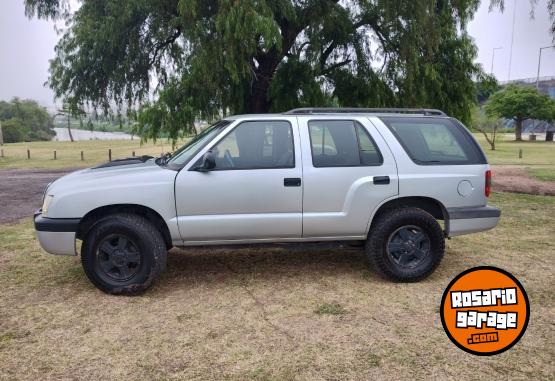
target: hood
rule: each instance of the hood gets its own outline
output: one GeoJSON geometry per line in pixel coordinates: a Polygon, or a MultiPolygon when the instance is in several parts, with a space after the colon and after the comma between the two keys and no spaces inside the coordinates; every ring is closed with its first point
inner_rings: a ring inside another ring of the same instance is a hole
{"type": "Polygon", "coordinates": [[[124,185],[127,186],[133,185],[140,186],[144,184],[155,182],[172,182],[178,172],[157,165],[154,159],[150,159],[143,161],[136,158],[118,160],[94,167],[76,171],[68,174],[56,180],[49,185],[46,193],[51,194],[79,190],[86,190],[108,188],[117,188],[124,185]]]}
{"type": "Polygon", "coordinates": [[[116,165],[95,167],[74,172],[62,177],[51,184],[44,193],[53,196],[48,209],[47,218],[81,218],[90,211],[107,205],[130,204],[146,206],[152,209],[165,218],[175,217],[174,188],[174,182],[178,172],[167,168],[158,166],[152,158],[143,162],[127,160],[125,164],[121,162],[116,165]]]}

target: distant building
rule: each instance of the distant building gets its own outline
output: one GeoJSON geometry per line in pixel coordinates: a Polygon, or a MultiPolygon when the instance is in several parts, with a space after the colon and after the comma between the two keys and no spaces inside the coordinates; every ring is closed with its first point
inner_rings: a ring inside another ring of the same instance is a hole
{"type": "Polygon", "coordinates": [[[519,79],[507,81],[501,81],[498,83],[502,86],[509,84],[517,84],[531,86],[535,87],[537,81],[538,90],[542,93],[549,95],[553,99],[555,99],[555,77],[551,76],[541,77],[537,80],[537,77],[529,78],[519,79]]]}

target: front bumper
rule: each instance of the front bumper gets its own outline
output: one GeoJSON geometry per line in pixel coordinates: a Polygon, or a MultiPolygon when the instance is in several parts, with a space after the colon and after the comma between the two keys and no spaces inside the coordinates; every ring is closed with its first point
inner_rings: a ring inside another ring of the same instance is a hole
{"type": "Polygon", "coordinates": [[[41,247],[50,254],[65,255],[77,255],[76,246],[76,233],[80,219],[54,219],[43,217],[39,209],[34,216],[34,224],[41,247]]]}
{"type": "Polygon", "coordinates": [[[448,217],[446,221],[446,235],[450,237],[473,233],[489,230],[495,227],[498,223],[501,213],[501,211],[497,208],[489,206],[485,206],[481,207],[461,208],[451,208],[447,209],[448,217]]]}

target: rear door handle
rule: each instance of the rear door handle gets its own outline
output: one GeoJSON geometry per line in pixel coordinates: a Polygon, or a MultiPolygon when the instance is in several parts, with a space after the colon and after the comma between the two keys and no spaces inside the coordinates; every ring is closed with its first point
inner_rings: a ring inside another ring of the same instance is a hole
{"type": "Polygon", "coordinates": [[[297,187],[301,186],[301,178],[284,178],[284,186],[287,187],[297,187]]]}
{"type": "Polygon", "coordinates": [[[390,184],[390,177],[388,176],[377,176],[373,177],[373,183],[377,185],[383,185],[390,184]]]}

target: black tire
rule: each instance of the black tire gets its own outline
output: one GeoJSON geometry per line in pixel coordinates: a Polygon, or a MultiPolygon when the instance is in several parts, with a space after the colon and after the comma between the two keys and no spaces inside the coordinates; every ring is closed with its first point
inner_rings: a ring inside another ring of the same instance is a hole
{"type": "Polygon", "coordinates": [[[396,282],[416,282],[429,276],[438,266],[443,258],[445,247],[444,234],[439,224],[433,216],[423,210],[416,208],[402,208],[391,210],[381,214],[373,224],[366,243],[365,250],[371,266],[383,277],[396,282]]]}
{"type": "Polygon", "coordinates": [[[131,295],[141,293],[151,286],[165,268],[167,257],[167,249],[161,233],[145,218],[134,214],[122,213],[108,216],[95,223],[85,236],[81,251],[81,258],[84,271],[92,283],[98,288],[106,293],[131,295]]]}

